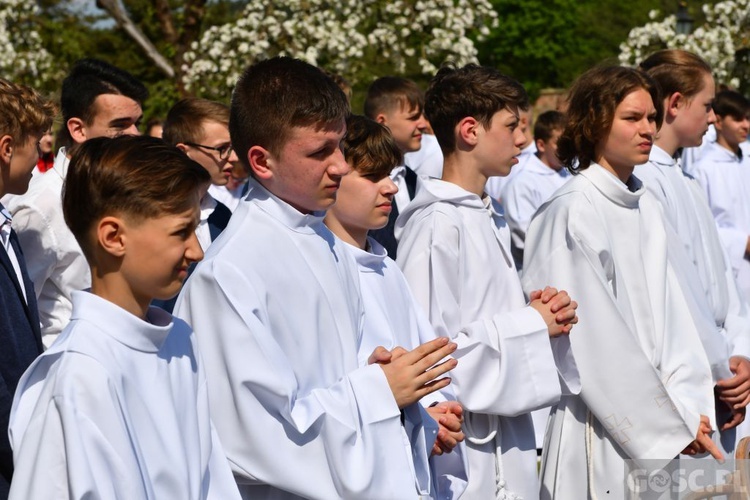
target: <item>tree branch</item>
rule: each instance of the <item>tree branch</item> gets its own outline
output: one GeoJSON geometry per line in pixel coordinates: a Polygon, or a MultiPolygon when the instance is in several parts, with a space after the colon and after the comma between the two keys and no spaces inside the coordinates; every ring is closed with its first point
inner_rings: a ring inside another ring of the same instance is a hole
{"type": "Polygon", "coordinates": [[[170,78],[175,78],[175,70],[166,58],[158,51],[154,45],[137,26],[136,26],[122,7],[119,0],[97,0],[96,5],[100,8],[107,11],[115,20],[120,27],[143,49],[146,54],[164,74],[170,78]]]}

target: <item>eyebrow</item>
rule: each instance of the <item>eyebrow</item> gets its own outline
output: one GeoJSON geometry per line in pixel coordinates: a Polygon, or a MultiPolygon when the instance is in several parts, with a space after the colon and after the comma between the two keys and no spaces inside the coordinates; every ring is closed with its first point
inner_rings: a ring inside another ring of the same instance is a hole
{"type": "Polygon", "coordinates": [[[109,122],[109,126],[119,126],[128,125],[132,123],[138,123],[142,118],[142,116],[140,116],[134,120],[132,118],[128,117],[116,118],[112,120],[109,122]]]}

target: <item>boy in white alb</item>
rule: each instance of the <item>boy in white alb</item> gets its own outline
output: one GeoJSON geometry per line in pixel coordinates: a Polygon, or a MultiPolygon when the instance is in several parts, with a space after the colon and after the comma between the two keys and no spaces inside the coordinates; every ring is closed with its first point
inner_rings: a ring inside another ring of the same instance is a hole
{"type": "Polygon", "coordinates": [[[126,137],[92,139],[80,147],[69,166],[63,202],[64,216],[84,252],[92,269],[92,290],[73,292],[73,316],[55,344],[35,361],[20,380],[11,416],[10,435],[16,469],[9,498],[20,500],[60,498],[145,499],[232,499],[240,496],[210,418],[205,374],[190,326],[159,309],[148,306],[153,298],[165,299],[178,292],[189,265],[203,257],[194,232],[197,223],[199,194],[210,180],[206,171],[179,151],[154,137],[126,137]]]}
{"type": "Polygon", "coordinates": [[[724,91],[717,94],[712,106],[716,115],[716,141],[706,146],[700,159],[694,166],[694,175],[705,191],[723,244],[729,256],[730,262],[745,300],[750,300],[750,160],[744,155],[740,145],[745,142],[750,126],[750,102],[742,95],[733,91],[724,91]]]}
{"type": "Polygon", "coordinates": [[[511,231],[512,250],[517,269],[522,270],[524,241],[527,228],[537,209],[559,188],[569,179],[569,174],[557,156],[557,141],[564,126],[564,115],[557,111],[547,111],[538,117],[534,126],[534,140],[537,152],[529,157],[524,168],[511,178],[503,189],[501,199],[505,218],[511,231]]]}
{"type": "MultiPolygon", "coordinates": [[[[685,291],[695,296],[695,307],[690,307],[697,321],[703,321],[706,326],[699,329],[716,384],[717,400],[717,425],[720,432],[713,437],[728,454],[732,454],[738,433],[735,429],[745,416],[745,406],[750,398],[750,318],[746,301],[742,298],[733,272],[710,208],[699,184],[693,177],[684,174],[674,157],[679,147],[697,147],[703,141],[706,130],[716,119],[711,103],[715,102],[714,83],[710,66],[697,55],[683,50],[671,49],[654,52],[640,64],[656,81],[662,93],[665,118],[646,164],[636,166],[634,173],[660,202],[667,219],[678,236],[676,243],[684,248],[688,264],[680,269],[685,291]]],[[[741,178],[728,181],[741,187],[741,178]]]]}
{"type": "MultiPolygon", "coordinates": [[[[506,223],[498,213],[499,204],[483,193],[488,176],[507,174],[525,139],[518,126],[518,110],[527,107],[526,93],[520,84],[492,69],[471,65],[458,69],[442,68],[426,93],[425,110],[445,154],[443,179],[425,179],[420,192],[396,224],[401,231],[398,261],[418,302],[422,305],[438,335],[451,338],[459,345],[455,356],[460,362],[453,374],[453,388],[459,402],[464,406],[470,479],[465,496],[469,498],[535,498],[538,494],[536,446],[530,411],[556,404],[562,391],[553,350],[565,352],[572,323],[576,322],[575,304],[566,293],[549,288],[531,294],[531,303],[527,305],[510,252],[510,236],[506,223]]],[[[577,371],[573,365],[562,367],[573,391],[577,382],[577,371]]]]}
{"type": "MultiPolygon", "coordinates": [[[[343,177],[336,204],[327,212],[325,223],[337,237],[348,244],[358,264],[365,315],[363,333],[359,346],[360,364],[365,365],[370,361],[370,355],[380,346],[385,357],[376,356],[376,361],[389,362],[395,350],[409,349],[436,338],[434,331],[413,297],[399,268],[387,255],[383,246],[367,236],[368,230],[385,226],[391,211],[393,196],[398,189],[388,175],[394,166],[400,163],[402,155],[387,128],[363,116],[351,115],[347,120],[347,134],[343,142],[344,154],[353,171],[343,177]]],[[[465,450],[462,445],[452,455],[448,455],[464,437],[461,428],[463,410],[454,400],[452,392],[447,389],[421,400],[426,409],[418,403],[404,408],[406,435],[410,437],[410,452],[413,456],[418,489],[420,493],[436,499],[458,498],[465,488],[466,480],[465,450]],[[423,432],[414,432],[420,425],[424,421],[423,432]],[[440,431],[434,421],[440,422],[440,431]]]]}
{"type": "Polygon", "coordinates": [[[425,371],[453,351],[456,345],[435,340],[382,365],[360,366],[358,354],[363,318],[356,263],[346,247],[322,224],[325,212],[334,202],[342,178],[349,170],[340,148],[349,108],[342,90],[320,70],[299,60],[279,56],[255,64],[246,70],[234,90],[230,119],[232,145],[253,176],[247,198],[241,201],[224,233],[214,242],[186,285],[177,301],[176,314],[194,326],[206,365],[214,420],[244,499],[310,498],[315,499],[404,499],[417,497],[411,457],[405,448],[400,410],[448,384],[448,378],[431,382],[456,365],[453,359],[425,371]]]}

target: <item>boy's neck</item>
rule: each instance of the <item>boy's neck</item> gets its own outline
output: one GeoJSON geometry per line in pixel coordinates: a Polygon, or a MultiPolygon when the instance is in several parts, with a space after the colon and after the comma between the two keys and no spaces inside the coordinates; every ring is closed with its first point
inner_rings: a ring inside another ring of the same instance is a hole
{"type": "Polygon", "coordinates": [[[734,154],[738,156],[740,155],[740,148],[739,144],[733,144],[727,140],[724,136],[717,132],[717,138],[716,142],[721,146],[734,154]]]}
{"type": "Polygon", "coordinates": [[[665,122],[662,126],[657,135],[654,144],[667,153],[670,157],[674,157],[677,150],[680,146],[679,139],[672,130],[670,126],[665,122]]]}
{"type": "Polygon", "coordinates": [[[131,289],[123,280],[122,275],[118,272],[103,272],[93,266],[91,270],[92,278],[91,292],[96,295],[118,306],[145,321],[151,298],[137,298],[131,293],[131,289]]]}
{"type": "Polygon", "coordinates": [[[486,183],[488,178],[479,169],[472,157],[458,153],[454,153],[444,158],[442,180],[448,182],[455,184],[467,191],[475,194],[481,198],[483,196],[486,183]]]}
{"type": "Polygon", "coordinates": [[[360,228],[355,228],[341,223],[341,222],[330,209],[325,216],[324,222],[331,232],[344,242],[357,247],[363,250],[366,250],[368,230],[360,228]]]}

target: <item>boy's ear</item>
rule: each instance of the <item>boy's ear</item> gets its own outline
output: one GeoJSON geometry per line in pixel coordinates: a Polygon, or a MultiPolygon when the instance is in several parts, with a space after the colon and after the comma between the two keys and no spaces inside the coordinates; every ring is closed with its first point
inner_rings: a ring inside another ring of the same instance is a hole
{"type": "Polygon", "coordinates": [[[375,117],[375,121],[380,124],[382,125],[386,125],[387,123],[387,117],[384,113],[380,113],[375,117]]]}
{"type": "Polygon", "coordinates": [[[96,233],[97,241],[104,251],[116,257],[122,257],[125,253],[126,248],[124,235],[125,229],[123,220],[117,217],[108,216],[101,219],[96,226],[96,233]]]}
{"type": "Polygon", "coordinates": [[[460,120],[456,127],[458,141],[470,146],[476,146],[479,135],[479,128],[481,125],[474,117],[468,116],[460,120]]]}
{"type": "Polygon", "coordinates": [[[542,154],[545,152],[546,148],[546,144],[544,140],[540,139],[536,139],[535,142],[537,150],[542,154]]]}
{"type": "Polygon", "coordinates": [[[251,147],[248,151],[247,155],[249,164],[253,174],[258,180],[267,180],[272,178],[276,165],[276,161],[269,151],[262,147],[257,145],[251,147]]]}
{"type": "Polygon", "coordinates": [[[189,157],[190,156],[188,152],[188,146],[183,143],[177,143],[175,146],[189,157]]]}
{"type": "Polygon", "coordinates": [[[82,143],[87,140],[86,129],[85,124],[82,119],[75,117],[71,117],[67,122],[67,127],[70,135],[74,142],[78,143],[82,143]]]}
{"type": "Polygon", "coordinates": [[[3,165],[9,165],[13,152],[13,138],[7,134],[0,137],[0,160],[3,165]]]}

